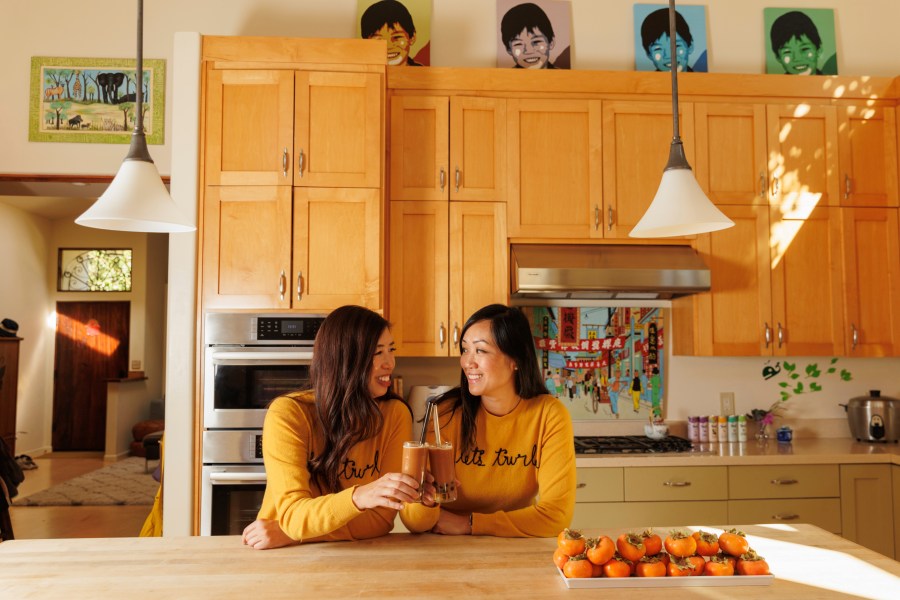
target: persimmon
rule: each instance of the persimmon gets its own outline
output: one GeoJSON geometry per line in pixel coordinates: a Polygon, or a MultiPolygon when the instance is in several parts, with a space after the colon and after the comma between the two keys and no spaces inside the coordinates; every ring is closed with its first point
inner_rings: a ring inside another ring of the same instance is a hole
{"type": "Polygon", "coordinates": [[[620,555],[624,558],[633,562],[638,560],[644,556],[646,552],[641,536],[631,532],[620,534],[616,541],[616,547],[620,555]]]}
{"type": "Polygon", "coordinates": [[[559,548],[569,557],[584,553],[586,542],[580,531],[567,529],[560,532],[557,538],[559,548]]]}
{"type": "Polygon", "coordinates": [[[695,576],[703,575],[705,567],[705,560],[702,556],[696,555],[692,555],[684,558],[688,564],[692,565],[693,569],[691,574],[695,576]]]}
{"type": "Polygon", "coordinates": [[[760,556],[752,549],[743,554],[737,559],[736,570],[740,575],[769,575],[769,568],[767,563],[763,557],[760,556]]]}
{"type": "Polygon", "coordinates": [[[569,557],[563,568],[563,573],[568,578],[589,578],[593,576],[593,566],[583,553],[569,557]]]}
{"type": "Polygon", "coordinates": [[[598,538],[588,540],[586,553],[588,560],[597,565],[602,565],[612,558],[616,550],[616,546],[612,539],[607,536],[601,536],[598,538]]]}
{"type": "Polygon", "coordinates": [[[734,576],[734,566],[726,557],[719,555],[711,557],[705,564],[703,574],[709,576],[734,576]]]}
{"type": "Polygon", "coordinates": [[[630,562],[617,555],[603,564],[603,574],[607,577],[629,577],[632,573],[632,566],[630,562]]]}
{"type": "Polygon", "coordinates": [[[697,541],[689,534],[680,530],[673,530],[666,538],[664,543],[666,551],[673,556],[680,557],[687,557],[695,554],[697,547],[697,541]]]}
{"type": "Polygon", "coordinates": [[[727,554],[738,557],[747,552],[750,548],[744,533],[735,529],[731,529],[720,534],[718,538],[720,549],[727,554]]]}
{"type": "Polygon", "coordinates": [[[553,562],[559,569],[563,569],[564,566],[569,559],[569,556],[559,547],[554,550],[553,556],[553,562]]]}
{"type": "Polygon", "coordinates": [[[667,568],[666,564],[661,560],[655,557],[644,556],[635,564],[635,574],[639,577],[665,577],[667,568]]]}
{"type": "Polygon", "coordinates": [[[719,547],[718,536],[712,533],[701,531],[697,531],[692,534],[692,536],[696,541],[697,545],[696,554],[703,556],[715,556],[719,551],[719,547]]]}
{"type": "Polygon", "coordinates": [[[601,577],[603,574],[603,569],[602,565],[591,563],[592,567],[592,577],[601,577]]]}
{"type": "Polygon", "coordinates": [[[641,534],[642,540],[646,551],[644,556],[655,556],[662,550],[662,540],[660,536],[652,531],[652,529],[647,529],[641,534]]]}
{"type": "Polygon", "coordinates": [[[679,576],[691,576],[693,572],[693,565],[688,562],[685,558],[674,557],[669,563],[667,567],[668,576],[678,577],[679,576]]]}

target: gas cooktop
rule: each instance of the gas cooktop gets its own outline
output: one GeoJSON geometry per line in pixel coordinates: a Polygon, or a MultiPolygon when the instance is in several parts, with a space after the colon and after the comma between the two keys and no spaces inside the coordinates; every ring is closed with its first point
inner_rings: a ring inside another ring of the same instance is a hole
{"type": "Polygon", "coordinates": [[[674,436],[670,436],[657,440],[642,436],[575,436],[575,443],[576,454],[634,454],[680,452],[690,451],[693,447],[689,440],[674,436]]]}

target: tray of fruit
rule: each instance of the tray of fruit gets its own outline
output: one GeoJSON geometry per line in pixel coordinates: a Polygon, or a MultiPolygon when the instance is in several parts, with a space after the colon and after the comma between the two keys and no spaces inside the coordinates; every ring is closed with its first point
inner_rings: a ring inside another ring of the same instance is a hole
{"type": "Polygon", "coordinates": [[[686,529],[675,529],[661,536],[650,529],[640,532],[624,532],[615,539],[604,535],[591,538],[576,530],[564,529],[558,536],[553,561],[567,588],[648,587],[751,586],[771,585],[774,579],[765,560],[752,549],[744,533],[737,530],[700,530],[691,532],[686,529]]]}

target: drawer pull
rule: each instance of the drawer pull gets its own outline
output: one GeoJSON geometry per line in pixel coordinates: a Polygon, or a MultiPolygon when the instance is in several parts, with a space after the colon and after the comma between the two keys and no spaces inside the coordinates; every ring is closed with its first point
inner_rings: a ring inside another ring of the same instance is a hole
{"type": "Polygon", "coordinates": [[[576,488],[577,489],[582,489],[587,487],[587,484],[585,483],[577,483],[576,488]]]}
{"type": "Polygon", "coordinates": [[[798,514],[788,514],[784,515],[772,515],[771,519],[778,521],[783,521],[796,520],[800,518],[798,514]]]}
{"type": "Polygon", "coordinates": [[[797,479],[774,479],[770,482],[775,485],[791,485],[799,483],[797,479]]]}
{"type": "Polygon", "coordinates": [[[666,481],[662,484],[665,486],[672,487],[687,487],[691,485],[691,482],[687,481],[666,481]]]}

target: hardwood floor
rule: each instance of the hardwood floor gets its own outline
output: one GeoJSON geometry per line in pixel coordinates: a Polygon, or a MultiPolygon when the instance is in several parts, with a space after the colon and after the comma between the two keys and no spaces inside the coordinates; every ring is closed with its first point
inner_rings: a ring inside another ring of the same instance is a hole
{"type": "MultiPolygon", "coordinates": [[[[150,506],[64,506],[48,507],[14,506],[9,510],[16,539],[40,539],[122,537],[137,536],[150,510],[150,506]]],[[[33,458],[39,468],[25,471],[25,480],[19,487],[19,497],[23,497],[67,480],[100,468],[110,463],[102,459],[102,453],[83,453],[53,453],[33,458]]]]}

